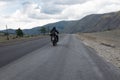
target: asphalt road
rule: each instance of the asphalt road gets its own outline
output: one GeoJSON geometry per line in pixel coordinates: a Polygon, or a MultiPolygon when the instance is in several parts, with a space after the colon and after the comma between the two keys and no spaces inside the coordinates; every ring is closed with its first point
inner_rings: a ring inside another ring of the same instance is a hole
{"type": "MultiPolygon", "coordinates": [[[[92,49],[84,45],[80,40],[75,37],[75,35],[70,35],[68,34],[60,40],[57,46],[53,47],[49,41],[47,42],[46,39],[42,41],[41,40],[41,45],[43,42],[48,43],[47,44],[43,46],[34,50],[27,52],[26,50],[26,53],[29,53],[18,59],[13,61],[7,65],[0,68],[0,80],[120,80],[120,70],[111,64],[107,62],[96,54],[96,52],[92,49]]],[[[27,45],[23,44],[20,45],[26,46],[22,48],[25,48],[29,46],[29,44],[30,44],[34,46],[36,44],[34,44],[37,40],[35,41],[28,42],[27,45]]],[[[16,48],[15,50],[11,48],[12,49],[7,52],[14,52],[21,48],[16,48]]],[[[7,46],[8,48],[13,46],[7,46]]],[[[20,50],[23,51],[27,49],[20,50]]],[[[3,48],[2,51],[5,51],[3,48]]],[[[10,56],[5,56],[8,57],[10,56]]],[[[37,43],[36,45],[38,45],[37,43]]],[[[1,55],[1,51],[0,53],[1,55]]],[[[20,54],[19,52],[18,54],[20,54]]],[[[10,55],[12,55],[11,53],[10,55]]]]}
{"type": "Polygon", "coordinates": [[[46,38],[42,38],[32,39],[25,41],[27,40],[20,41],[13,43],[15,42],[8,43],[8,46],[7,44],[0,46],[0,67],[4,66],[13,61],[29,53],[42,47],[50,42],[49,38],[48,37],[46,38]]]}

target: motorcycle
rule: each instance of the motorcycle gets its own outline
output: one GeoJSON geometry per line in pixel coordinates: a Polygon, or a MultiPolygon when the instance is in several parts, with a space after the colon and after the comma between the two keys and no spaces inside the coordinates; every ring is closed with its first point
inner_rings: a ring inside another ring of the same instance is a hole
{"type": "Polygon", "coordinates": [[[57,41],[57,36],[55,35],[51,37],[52,45],[55,46],[57,45],[58,39],[57,41]]]}

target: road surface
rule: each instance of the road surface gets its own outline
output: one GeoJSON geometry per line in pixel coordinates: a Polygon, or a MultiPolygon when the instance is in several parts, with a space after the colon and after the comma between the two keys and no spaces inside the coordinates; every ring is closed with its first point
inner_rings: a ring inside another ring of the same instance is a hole
{"type": "MultiPolygon", "coordinates": [[[[92,49],[84,45],[80,40],[75,37],[75,35],[70,35],[68,34],[59,41],[58,45],[54,47],[49,43],[31,52],[27,52],[30,54],[27,54],[20,58],[16,60],[15,60],[7,65],[0,68],[0,80],[120,80],[120,70],[111,64],[107,62],[96,54],[96,52],[92,49]]],[[[22,44],[20,45],[24,45],[26,44],[22,44]]],[[[46,42],[48,41],[43,40],[46,42]]],[[[30,43],[34,43],[34,40],[33,42],[30,43]]],[[[11,52],[10,50],[9,52],[11,52]]]]}
{"type": "Polygon", "coordinates": [[[27,54],[33,51],[42,47],[50,42],[49,38],[39,38],[37,39],[32,39],[25,41],[27,40],[22,41],[14,42],[16,43],[13,42],[0,46],[0,67],[4,66],[9,63],[27,54]]]}

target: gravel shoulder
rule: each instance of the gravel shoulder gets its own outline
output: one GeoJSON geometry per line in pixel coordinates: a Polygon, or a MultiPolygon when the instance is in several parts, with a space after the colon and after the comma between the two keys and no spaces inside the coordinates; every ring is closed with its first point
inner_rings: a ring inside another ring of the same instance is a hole
{"type": "MultiPolygon", "coordinates": [[[[82,40],[84,44],[96,50],[99,56],[103,57],[105,60],[111,63],[117,67],[120,68],[120,38],[119,40],[120,37],[116,36],[116,38],[114,38],[112,37],[113,35],[112,35],[107,32],[107,34],[106,32],[105,32],[103,37],[103,33],[81,33],[77,34],[77,37],[81,40],[82,40]],[[108,34],[111,36],[106,35],[108,34]]],[[[112,33],[113,34],[113,30],[112,33]]],[[[115,34],[114,36],[115,37],[115,34]]]]}

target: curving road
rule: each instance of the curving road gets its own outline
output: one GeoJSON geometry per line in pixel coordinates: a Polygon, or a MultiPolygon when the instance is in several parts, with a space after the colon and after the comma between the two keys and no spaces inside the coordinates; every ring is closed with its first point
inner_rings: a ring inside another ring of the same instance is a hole
{"type": "MultiPolygon", "coordinates": [[[[46,42],[47,44],[42,45],[42,47],[32,50],[32,53],[28,48],[28,52],[26,51],[27,54],[20,58],[15,60],[15,59],[10,63],[7,65],[0,68],[0,80],[120,80],[120,70],[111,64],[107,62],[96,54],[96,52],[92,49],[86,46],[78,39],[73,35],[72,35],[69,34],[64,37],[62,37],[57,46],[53,47],[49,41],[43,39],[40,43],[46,42]]],[[[23,48],[25,48],[29,45],[33,46],[36,41],[31,41],[26,44],[28,45],[20,43],[22,44],[20,45],[26,46],[23,48]]],[[[14,51],[12,52],[14,53],[19,47],[18,45],[18,48],[14,50],[11,47],[8,52],[14,51]]],[[[0,48],[0,50],[5,51],[5,50],[0,48]]],[[[13,46],[6,46],[7,48],[13,46]]],[[[25,51],[26,49],[23,49],[23,53],[25,51]]],[[[0,51],[0,55],[4,53],[1,53],[0,51]]],[[[40,46],[40,44],[35,44],[38,45],[40,46]]],[[[18,54],[20,54],[19,52],[18,54]]],[[[8,55],[7,57],[9,57],[8,55]]]]}

